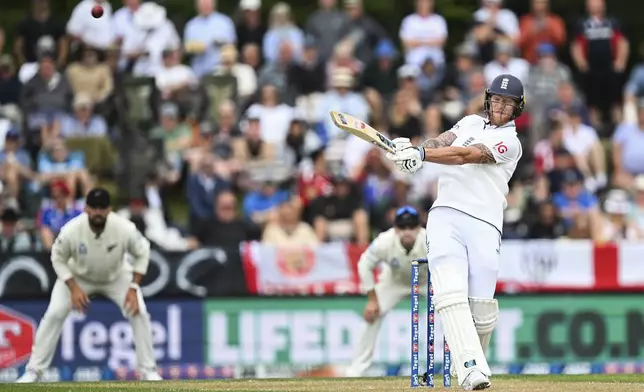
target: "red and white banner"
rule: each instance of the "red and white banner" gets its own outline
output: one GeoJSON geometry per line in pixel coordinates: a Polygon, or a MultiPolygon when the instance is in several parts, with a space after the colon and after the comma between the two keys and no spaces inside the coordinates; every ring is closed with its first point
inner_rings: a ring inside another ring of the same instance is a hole
{"type": "MultiPolygon", "coordinates": [[[[566,292],[621,291],[644,290],[644,243],[595,245],[592,241],[576,240],[557,240],[517,241],[509,240],[503,242],[500,256],[497,292],[515,293],[520,292],[566,292]]],[[[254,243],[243,245],[243,260],[247,283],[250,293],[269,295],[292,294],[307,295],[358,294],[360,286],[356,264],[365,247],[337,243],[322,245],[314,249],[292,248],[278,248],[254,243]]]]}

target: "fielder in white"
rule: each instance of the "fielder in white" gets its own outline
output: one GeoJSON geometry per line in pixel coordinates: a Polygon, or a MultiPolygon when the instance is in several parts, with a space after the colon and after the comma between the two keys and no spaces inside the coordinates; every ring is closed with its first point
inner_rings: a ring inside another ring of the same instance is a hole
{"type": "MultiPolygon", "coordinates": [[[[387,313],[405,298],[410,295],[411,287],[411,260],[425,258],[426,254],[425,244],[426,232],[420,225],[420,216],[414,208],[407,206],[399,209],[396,213],[394,227],[382,233],[374,240],[366,251],[362,254],[358,264],[358,269],[362,287],[367,293],[368,301],[364,311],[364,318],[367,324],[359,342],[354,360],[346,374],[349,377],[359,377],[371,366],[374,348],[383,319],[387,313]],[[378,277],[378,283],[374,285],[374,271],[378,265],[382,265],[382,269],[378,277]]],[[[422,270],[420,277],[420,284],[427,284],[427,271],[422,270]]]]}
{"type": "Polygon", "coordinates": [[[510,180],[522,155],[522,149],[513,120],[522,114],[525,104],[523,86],[519,79],[509,74],[503,74],[494,79],[485,93],[485,116],[473,115],[466,116],[451,129],[419,146],[414,146],[405,138],[396,139],[396,154],[386,154],[403,171],[412,173],[420,169],[424,160],[442,165],[438,183],[438,195],[428,215],[427,232],[428,265],[434,290],[435,310],[440,314],[445,335],[450,346],[456,374],[463,390],[478,390],[490,387],[491,370],[484,356],[498,318],[498,304],[494,297],[498,271],[503,217],[510,180]]]}
{"type": "Polygon", "coordinates": [[[138,285],[146,272],[149,264],[150,245],[131,222],[110,211],[110,195],[105,189],[96,188],[87,193],[85,212],[73,219],[62,228],[52,248],[51,259],[58,278],[52,290],[50,303],[39,325],[26,371],[16,382],[23,383],[38,382],[42,374],[51,364],[65,320],[72,309],[84,313],[90,304],[89,295],[102,294],[117,304],[132,326],[136,347],[136,357],[141,379],[151,381],[162,380],[156,369],[152,340],[150,317],[138,285]],[[132,266],[124,259],[127,253],[133,257],[132,266]]]}

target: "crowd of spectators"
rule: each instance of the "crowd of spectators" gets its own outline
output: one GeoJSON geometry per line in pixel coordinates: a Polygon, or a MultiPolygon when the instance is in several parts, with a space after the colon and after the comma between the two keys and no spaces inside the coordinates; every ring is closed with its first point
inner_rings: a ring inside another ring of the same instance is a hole
{"type": "Polygon", "coordinates": [[[398,36],[392,36],[363,9],[363,0],[319,0],[319,8],[305,20],[293,20],[288,3],[276,3],[264,20],[261,0],[240,0],[236,16],[219,13],[214,0],[196,0],[196,15],[180,30],[169,18],[163,5],[137,0],[123,0],[123,7],[113,10],[106,0],[81,0],[67,22],[52,13],[51,0],[32,0],[32,11],[14,31],[15,40],[0,58],[0,142],[1,216],[0,253],[48,249],[61,225],[82,211],[82,196],[94,184],[112,181],[116,168],[138,174],[137,189],[117,211],[133,220],[154,244],[168,250],[187,250],[203,245],[230,245],[251,239],[279,245],[310,245],[326,241],[353,241],[363,244],[391,225],[393,211],[407,203],[426,211],[434,199],[440,166],[427,164],[412,178],[396,170],[378,149],[333,127],[328,114],[331,109],[350,113],[393,137],[407,137],[416,142],[438,135],[465,115],[482,112],[484,86],[498,74],[510,72],[526,85],[527,111],[516,123],[524,148],[524,157],[512,181],[503,237],[510,238],[573,238],[609,241],[644,239],[644,76],[644,65],[637,66],[628,78],[626,67],[633,48],[615,20],[606,15],[605,0],[587,0],[582,22],[566,21],[549,10],[550,0],[532,0],[530,12],[519,17],[499,0],[484,0],[472,17],[472,27],[455,48],[446,47],[450,24],[434,10],[433,0],[415,0],[415,12],[401,20],[398,36]],[[129,149],[149,164],[124,166],[116,146],[126,130],[143,138],[129,149]],[[153,98],[138,107],[122,86],[137,80],[152,80],[153,98]],[[214,98],[209,92],[215,80],[232,80],[233,89],[214,98]],[[177,193],[188,212],[183,217],[168,205],[177,193]],[[95,3],[102,4],[106,13],[98,20],[89,16],[95,3]],[[560,62],[561,53],[571,53],[572,64],[560,62]],[[134,120],[148,112],[152,123],[134,120]]]}

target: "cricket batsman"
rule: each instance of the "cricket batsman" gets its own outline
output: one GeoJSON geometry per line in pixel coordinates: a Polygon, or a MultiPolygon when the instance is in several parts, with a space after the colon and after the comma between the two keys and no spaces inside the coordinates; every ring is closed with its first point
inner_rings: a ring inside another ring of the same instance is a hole
{"type": "MultiPolygon", "coordinates": [[[[382,323],[383,317],[402,300],[410,295],[411,269],[411,262],[415,259],[425,258],[426,254],[425,245],[425,230],[421,227],[419,213],[414,208],[407,206],[399,209],[395,214],[394,227],[382,233],[374,240],[366,251],[362,254],[358,264],[358,269],[362,287],[366,290],[368,299],[364,312],[364,318],[367,324],[359,342],[355,359],[346,373],[347,377],[360,377],[371,366],[375,343],[382,323]],[[378,283],[374,285],[374,271],[379,263],[383,264],[378,283]]],[[[422,271],[420,275],[420,284],[427,284],[427,271],[422,271]]]]}
{"type": "Polygon", "coordinates": [[[498,272],[504,210],[509,189],[508,184],[522,155],[522,147],[517,135],[514,120],[521,115],[525,105],[524,89],[520,80],[508,73],[495,78],[485,92],[484,115],[467,115],[450,130],[417,146],[413,146],[407,138],[395,138],[396,152],[386,154],[402,171],[412,173],[420,169],[424,161],[443,165],[438,182],[438,195],[428,214],[427,233],[427,256],[434,292],[435,311],[440,314],[444,332],[451,349],[452,359],[460,385],[465,390],[480,390],[490,387],[491,370],[484,356],[498,318],[498,304],[494,297],[498,272]]]}
{"type": "Polygon", "coordinates": [[[58,278],[52,290],[50,303],[38,327],[26,371],[16,382],[23,383],[37,382],[46,368],[51,364],[65,319],[72,309],[84,313],[90,304],[89,295],[102,294],[117,304],[132,326],[135,344],[137,362],[141,379],[151,381],[162,380],[157,372],[153,349],[150,317],[141,293],[139,285],[149,266],[150,243],[140,234],[133,223],[110,211],[110,194],[103,187],[90,190],[86,198],[85,212],[64,225],[54,243],[51,253],[51,261],[58,278]],[[132,265],[125,261],[126,252],[132,256],[132,265]]]}

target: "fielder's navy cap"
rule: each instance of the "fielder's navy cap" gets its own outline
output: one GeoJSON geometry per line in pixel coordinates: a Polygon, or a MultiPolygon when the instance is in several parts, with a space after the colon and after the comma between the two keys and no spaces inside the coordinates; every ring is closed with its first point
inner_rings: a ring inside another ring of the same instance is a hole
{"type": "Polygon", "coordinates": [[[398,209],[395,216],[394,223],[395,227],[415,227],[420,225],[420,216],[417,210],[410,206],[405,206],[398,209]]]}
{"type": "Polygon", "coordinates": [[[93,188],[87,195],[85,205],[91,208],[105,209],[111,206],[110,196],[109,192],[103,188],[93,188]]]}

